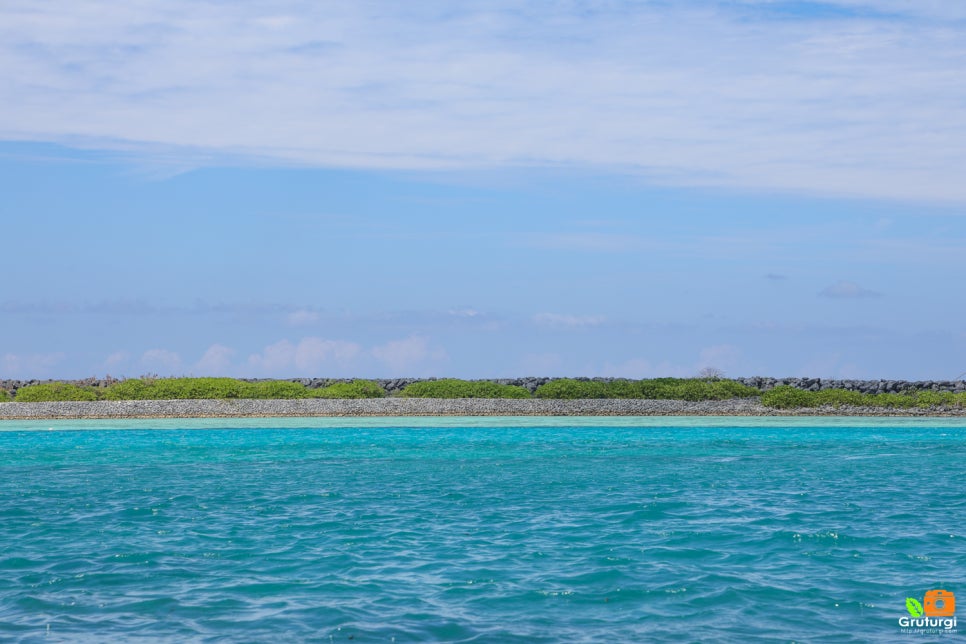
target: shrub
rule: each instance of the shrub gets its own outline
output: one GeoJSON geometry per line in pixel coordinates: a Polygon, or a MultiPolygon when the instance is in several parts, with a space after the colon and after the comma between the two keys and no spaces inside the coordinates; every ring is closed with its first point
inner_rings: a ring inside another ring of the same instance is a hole
{"type": "Polygon", "coordinates": [[[11,400],[11,396],[9,392],[5,389],[0,389],[0,402],[6,402],[11,400]]]}
{"type": "Polygon", "coordinates": [[[941,392],[925,390],[916,393],[915,398],[915,406],[922,408],[934,406],[956,406],[958,402],[962,402],[963,398],[960,394],[959,398],[954,394],[950,392],[941,392]]]}
{"type": "Polygon", "coordinates": [[[134,400],[155,399],[154,390],[151,385],[152,381],[148,381],[141,379],[131,379],[118,382],[111,385],[104,390],[103,397],[107,400],[134,400]]]}
{"type": "Polygon", "coordinates": [[[859,392],[840,389],[832,389],[816,392],[809,392],[814,398],[817,405],[831,405],[835,407],[846,406],[860,406],[872,404],[872,397],[859,392]]]}
{"type": "Polygon", "coordinates": [[[148,400],[199,399],[232,399],[253,397],[256,391],[255,385],[230,378],[161,378],[159,379],[133,379],[113,384],[105,390],[104,397],[109,400],[148,400]]]}
{"type": "Polygon", "coordinates": [[[550,381],[536,389],[534,396],[538,398],[561,399],[601,399],[610,397],[607,385],[602,382],[563,378],[550,381]]]}
{"type": "Polygon", "coordinates": [[[730,380],[660,378],[635,381],[620,379],[608,382],[567,379],[554,380],[538,388],[534,395],[539,398],[562,399],[588,398],[593,399],[607,398],[626,399],[667,399],[692,401],[729,399],[737,397],[748,397],[760,395],[758,390],[730,380]]]}
{"type": "Polygon", "coordinates": [[[667,399],[691,401],[718,400],[757,396],[761,393],[756,389],[731,380],[719,379],[713,380],[697,378],[693,379],[661,378],[641,381],[642,397],[654,399],[667,399]]]}
{"type": "Polygon", "coordinates": [[[92,401],[97,400],[97,395],[92,389],[81,387],[72,384],[56,382],[25,386],[17,390],[16,402],[39,402],[62,401],[92,401]]]}
{"type": "Polygon", "coordinates": [[[966,392],[962,392],[953,394],[953,400],[952,405],[959,407],[966,407],[966,392]]]}
{"type": "MultiPolygon", "coordinates": [[[[604,390],[607,398],[630,399],[642,398],[643,391],[641,384],[644,381],[633,381],[624,379],[620,379],[605,383],[604,390]]],[[[591,394],[595,391],[591,389],[591,394]]]]}
{"type": "Polygon", "coordinates": [[[834,407],[847,406],[864,406],[890,409],[927,408],[935,406],[966,406],[966,395],[947,392],[923,391],[912,391],[905,393],[864,394],[859,392],[840,389],[833,389],[814,392],[801,390],[786,386],[780,386],[762,394],[761,401],[765,406],[777,408],[789,408],[816,407],[822,405],[830,405],[834,407]]]}
{"type": "Polygon", "coordinates": [[[727,380],[723,379],[708,383],[709,389],[709,399],[716,399],[720,400],[725,399],[747,397],[756,397],[761,394],[760,390],[740,383],[733,380],[727,380]]]}
{"type": "Polygon", "coordinates": [[[680,386],[683,380],[678,378],[657,378],[637,381],[636,385],[640,391],[639,397],[650,399],[674,399],[680,395],[680,386]]]}
{"type": "Polygon", "coordinates": [[[347,383],[343,382],[335,383],[323,388],[307,391],[307,396],[313,398],[342,399],[380,398],[385,396],[386,392],[375,382],[368,380],[357,379],[347,383]]]}
{"type": "Polygon", "coordinates": [[[673,387],[670,387],[667,393],[664,397],[668,399],[674,399],[688,401],[697,401],[713,399],[720,399],[722,395],[727,398],[733,397],[726,395],[712,388],[718,383],[701,380],[690,380],[684,381],[673,387]]]}
{"type": "Polygon", "coordinates": [[[441,379],[439,380],[413,383],[404,388],[399,395],[403,397],[426,398],[513,398],[517,399],[530,398],[530,392],[523,387],[499,384],[487,381],[469,381],[454,379],[441,379]]]}
{"type": "Polygon", "coordinates": [[[302,383],[287,381],[264,381],[255,383],[242,383],[247,384],[247,388],[243,389],[246,398],[263,399],[295,399],[304,398],[310,395],[310,391],[302,383]]]}
{"type": "Polygon", "coordinates": [[[903,409],[915,406],[916,396],[915,390],[903,393],[861,394],[861,404],[871,406],[892,409],[903,409]]]}
{"type": "Polygon", "coordinates": [[[820,404],[813,392],[806,391],[785,385],[782,385],[761,393],[761,402],[764,406],[776,408],[814,407],[820,404]]]}

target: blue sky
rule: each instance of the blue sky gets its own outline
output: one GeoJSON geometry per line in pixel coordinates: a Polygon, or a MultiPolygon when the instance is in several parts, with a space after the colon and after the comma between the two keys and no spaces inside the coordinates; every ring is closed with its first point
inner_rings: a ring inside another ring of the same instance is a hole
{"type": "Polygon", "coordinates": [[[710,365],[733,375],[952,379],[966,372],[966,307],[961,296],[966,229],[966,11],[959,3],[888,0],[677,2],[243,2],[39,3],[13,0],[0,7],[0,202],[6,272],[0,291],[0,378],[166,375],[303,376],[689,376],[710,365]]]}

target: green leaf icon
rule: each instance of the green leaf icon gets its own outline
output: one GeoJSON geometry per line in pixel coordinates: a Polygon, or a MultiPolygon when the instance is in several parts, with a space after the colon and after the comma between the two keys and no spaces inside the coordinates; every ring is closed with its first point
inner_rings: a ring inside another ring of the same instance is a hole
{"type": "Polygon", "coordinates": [[[908,611],[912,617],[921,617],[923,614],[923,608],[920,602],[914,598],[906,598],[906,606],[908,611]]]}

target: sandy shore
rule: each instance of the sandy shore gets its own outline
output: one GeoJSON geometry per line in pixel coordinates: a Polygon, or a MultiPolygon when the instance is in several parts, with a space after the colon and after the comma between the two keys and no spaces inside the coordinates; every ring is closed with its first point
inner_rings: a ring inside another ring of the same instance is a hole
{"type": "Polygon", "coordinates": [[[382,398],[355,400],[314,399],[292,400],[199,400],[0,403],[0,419],[155,418],[275,417],[294,416],[554,416],[805,416],[966,416],[966,409],[949,409],[943,408],[896,410],[862,407],[779,410],[764,407],[755,399],[695,402],[667,400],[643,400],[449,399],[382,398]]]}

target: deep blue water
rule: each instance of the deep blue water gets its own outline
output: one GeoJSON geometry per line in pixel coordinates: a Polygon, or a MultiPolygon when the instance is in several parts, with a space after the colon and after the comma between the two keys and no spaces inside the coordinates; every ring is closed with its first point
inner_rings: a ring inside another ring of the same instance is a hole
{"type": "Polygon", "coordinates": [[[0,640],[25,641],[394,641],[550,642],[555,641],[903,641],[897,621],[905,612],[905,599],[939,587],[966,597],[966,423],[946,420],[900,421],[849,419],[649,419],[312,419],[205,421],[0,422],[0,628],[0,640]]]}

